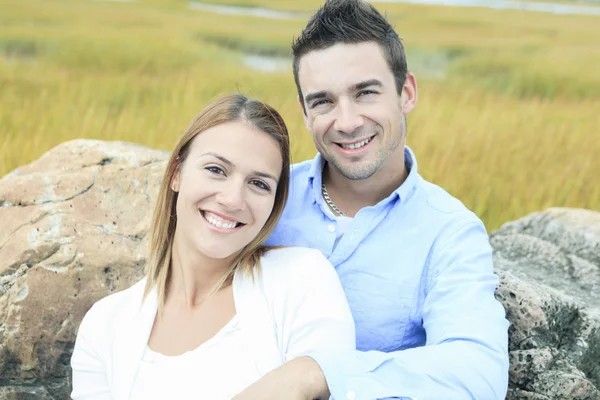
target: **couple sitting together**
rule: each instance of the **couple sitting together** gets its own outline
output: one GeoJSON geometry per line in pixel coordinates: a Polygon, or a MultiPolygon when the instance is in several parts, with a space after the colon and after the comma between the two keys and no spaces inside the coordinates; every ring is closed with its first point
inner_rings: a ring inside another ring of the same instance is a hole
{"type": "Polygon", "coordinates": [[[508,324],[503,307],[493,296],[499,279],[493,272],[490,242],[483,223],[457,200],[419,175],[414,154],[406,145],[407,117],[417,102],[417,87],[414,75],[408,71],[403,46],[392,26],[374,7],[361,0],[328,0],[314,15],[293,45],[293,69],[301,111],[318,151],[315,159],[290,166],[290,148],[287,127],[278,112],[266,104],[239,94],[221,98],[204,109],[192,122],[173,151],[166,168],[154,212],[146,277],[130,288],[100,300],[88,311],[80,326],[72,359],[73,399],[139,400],[143,399],[272,400],[352,399],[489,400],[505,398],[508,381],[508,324]]]}

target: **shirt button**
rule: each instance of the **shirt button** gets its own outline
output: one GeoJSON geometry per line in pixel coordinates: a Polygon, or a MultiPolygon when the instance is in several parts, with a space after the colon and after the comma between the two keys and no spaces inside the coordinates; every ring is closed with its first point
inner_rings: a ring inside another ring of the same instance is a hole
{"type": "Polygon", "coordinates": [[[348,391],[347,394],[346,400],[355,400],[356,397],[355,392],[351,391],[348,391]]]}
{"type": "Polygon", "coordinates": [[[328,227],[329,232],[333,232],[331,233],[335,232],[335,225],[331,224],[328,227]]]}

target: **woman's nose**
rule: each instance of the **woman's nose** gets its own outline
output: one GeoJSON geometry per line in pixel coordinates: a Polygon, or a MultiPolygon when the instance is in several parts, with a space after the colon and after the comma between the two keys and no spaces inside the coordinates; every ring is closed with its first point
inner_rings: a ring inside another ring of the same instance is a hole
{"type": "Polygon", "coordinates": [[[238,211],[243,211],[246,207],[244,185],[236,181],[232,181],[225,185],[224,185],[221,191],[217,194],[216,198],[217,202],[226,208],[231,210],[238,211]]]}

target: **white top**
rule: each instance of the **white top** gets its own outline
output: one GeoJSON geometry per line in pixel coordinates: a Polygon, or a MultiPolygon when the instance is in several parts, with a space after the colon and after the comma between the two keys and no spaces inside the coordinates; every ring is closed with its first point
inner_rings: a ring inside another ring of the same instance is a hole
{"type": "Polygon", "coordinates": [[[181,360],[159,357],[160,361],[171,366],[171,361],[188,370],[193,370],[193,379],[184,380],[180,374],[161,371],[161,379],[156,378],[158,373],[145,360],[155,359],[146,350],[157,309],[157,296],[154,290],[143,300],[145,279],[126,290],[108,296],[94,304],[83,319],[78,332],[71,362],[73,377],[72,399],[77,400],[124,400],[147,398],[145,393],[138,393],[134,385],[145,391],[146,382],[160,383],[153,389],[170,391],[159,398],[196,398],[219,399],[219,394],[214,395],[201,387],[208,365],[212,377],[204,382],[227,382],[226,388],[237,391],[289,360],[301,356],[324,352],[347,352],[355,349],[355,327],[344,293],[335,270],[319,250],[296,247],[288,247],[269,251],[262,257],[260,273],[251,276],[236,272],[233,281],[233,291],[237,320],[204,345],[181,356],[181,360]],[[239,374],[231,368],[241,368],[239,374]]]}
{"type": "Polygon", "coordinates": [[[255,381],[261,376],[253,361],[248,345],[245,341],[237,315],[213,337],[195,349],[178,356],[168,356],[152,351],[147,345],[132,389],[131,400],[144,400],[185,399],[192,392],[198,399],[229,400],[255,381]]]}

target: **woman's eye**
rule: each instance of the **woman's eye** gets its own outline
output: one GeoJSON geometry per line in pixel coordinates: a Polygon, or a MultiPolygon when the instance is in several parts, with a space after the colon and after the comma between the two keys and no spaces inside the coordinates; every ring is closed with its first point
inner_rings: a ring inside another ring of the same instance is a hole
{"type": "Polygon", "coordinates": [[[254,185],[260,189],[265,191],[269,191],[271,190],[269,186],[265,183],[259,180],[252,180],[250,183],[254,185]]]}
{"type": "Polygon", "coordinates": [[[225,172],[220,167],[214,166],[208,166],[210,167],[206,167],[205,169],[214,174],[225,175],[225,172]]]}

